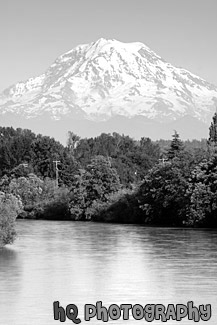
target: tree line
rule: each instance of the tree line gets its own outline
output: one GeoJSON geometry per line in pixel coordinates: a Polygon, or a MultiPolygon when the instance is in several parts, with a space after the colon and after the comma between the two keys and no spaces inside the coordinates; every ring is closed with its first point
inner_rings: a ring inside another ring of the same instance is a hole
{"type": "Polygon", "coordinates": [[[152,141],[144,137],[139,140],[135,140],[130,137],[116,133],[110,134],[102,134],[98,137],[82,139],[72,132],[68,132],[68,139],[65,147],[53,138],[35,134],[29,130],[0,127],[0,246],[11,241],[15,237],[14,222],[17,216],[24,218],[82,220],[149,224],[151,225],[216,227],[217,156],[216,152],[217,134],[217,119],[215,114],[209,130],[209,140],[181,141],[179,134],[175,131],[171,140],[152,141]],[[56,166],[55,161],[59,162],[56,166]]]}

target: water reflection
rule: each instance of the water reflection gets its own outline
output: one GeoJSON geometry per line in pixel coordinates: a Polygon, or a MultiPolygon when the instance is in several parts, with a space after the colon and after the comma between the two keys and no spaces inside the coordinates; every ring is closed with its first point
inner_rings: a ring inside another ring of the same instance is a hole
{"type": "MultiPolygon", "coordinates": [[[[85,303],[95,304],[97,300],[102,300],[104,305],[127,303],[144,305],[148,303],[186,303],[192,299],[196,305],[211,303],[214,309],[212,318],[208,324],[216,324],[217,318],[217,300],[216,296],[217,288],[217,231],[161,228],[149,228],[131,225],[115,225],[78,222],[70,222],[28,221],[20,220],[18,223],[19,239],[12,248],[4,248],[0,253],[0,296],[1,320],[4,325],[14,324],[19,325],[48,325],[57,323],[53,320],[52,307],[53,301],[59,300],[64,307],[71,302],[79,306],[79,316],[83,318],[83,307],[85,303]],[[8,313],[7,305],[13,308],[13,313],[8,313]]],[[[123,320],[110,323],[126,324],[123,320]]],[[[135,324],[133,318],[128,324],[135,324]]],[[[184,319],[181,324],[189,324],[184,319]]],[[[152,324],[163,324],[159,321],[152,324]]]]}
{"type": "MultiPolygon", "coordinates": [[[[3,247],[5,248],[0,249],[0,275],[1,273],[0,282],[1,291],[4,284],[5,286],[5,281],[1,281],[5,278],[5,280],[9,279],[9,278],[18,280],[21,275],[22,272],[20,263],[19,262],[19,255],[16,249],[13,248],[9,246],[3,247]]],[[[18,281],[15,282],[16,285],[18,281]]]]}
{"type": "Polygon", "coordinates": [[[0,250],[0,312],[2,324],[4,324],[5,320],[7,325],[7,316],[11,311],[11,305],[16,310],[17,301],[19,298],[19,294],[21,289],[22,283],[21,279],[22,277],[22,264],[20,263],[18,251],[12,247],[6,246],[0,250]]]}

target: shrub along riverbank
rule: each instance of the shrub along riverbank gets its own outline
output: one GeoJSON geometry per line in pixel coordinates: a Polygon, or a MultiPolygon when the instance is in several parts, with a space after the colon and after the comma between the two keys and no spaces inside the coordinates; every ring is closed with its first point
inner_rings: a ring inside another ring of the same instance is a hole
{"type": "Polygon", "coordinates": [[[10,194],[6,194],[2,192],[0,192],[0,248],[7,244],[9,244],[13,243],[13,242],[16,237],[15,222],[16,218],[18,215],[22,210],[22,204],[20,200],[19,200],[14,196],[10,194]]]}
{"type": "Polygon", "coordinates": [[[217,140],[215,115],[211,124],[209,141],[181,141],[177,132],[174,133],[172,141],[163,141],[153,142],[147,138],[143,138],[139,141],[134,140],[129,137],[117,134],[103,134],[99,137],[88,139],[81,139],[70,131],[66,148],[54,139],[34,134],[28,130],[5,128],[0,128],[0,189],[1,193],[0,210],[0,240],[1,246],[12,242],[15,236],[14,226],[16,217],[38,219],[75,220],[127,223],[134,223],[150,225],[204,227],[217,227],[217,159],[216,146],[217,140]]]}

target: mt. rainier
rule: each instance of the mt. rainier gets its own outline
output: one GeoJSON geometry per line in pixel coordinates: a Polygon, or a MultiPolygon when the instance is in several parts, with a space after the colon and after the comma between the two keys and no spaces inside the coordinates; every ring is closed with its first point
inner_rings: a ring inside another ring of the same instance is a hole
{"type": "MultiPolygon", "coordinates": [[[[186,70],[174,67],[165,61],[146,46],[140,42],[126,44],[115,40],[100,39],[96,42],[77,46],[72,50],[58,57],[45,73],[35,78],[31,78],[24,82],[20,82],[4,90],[0,97],[0,124],[27,127],[39,132],[43,132],[61,139],[69,129],[83,136],[95,135],[99,132],[125,132],[132,136],[151,136],[155,125],[155,139],[164,136],[163,131],[167,130],[171,133],[173,126],[179,127],[179,121],[184,122],[187,132],[183,137],[191,137],[187,129],[188,122],[195,126],[195,136],[207,136],[200,130],[210,124],[217,100],[217,88],[204,80],[186,70]]],[[[180,131],[185,132],[184,128],[180,126],[180,131]]]]}

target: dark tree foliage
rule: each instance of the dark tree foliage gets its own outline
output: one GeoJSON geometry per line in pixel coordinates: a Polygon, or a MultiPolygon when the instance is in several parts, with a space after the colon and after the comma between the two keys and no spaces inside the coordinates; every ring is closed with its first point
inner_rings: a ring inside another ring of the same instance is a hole
{"type": "Polygon", "coordinates": [[[215,113],[213,117],[213,122],[212,120],[211,125],[209,129],[209,138],[208,142],[211,144],[212,144],[216,145],[217,143],[217,113],[215,113]]]}
{"type": "MultiPolygon", "coordinates": [[[[53,162],[55,160],[60,160],[59,169],[59,178],[60,184],[64,184],[69,185],[72,180],[73,176],[79,165],[73,157],[73,143],[69,146],[65,147],[54,139],[47,136],[37,135],[37,136],[29,130],[16,129],[10,128],[0,127],[0,176],[6,175],[13,175],[17,177],[26,176],[30,173],[34,173],[39,176],[46,177],[55,178],[55,166],[53,162]]],[[[77,137],[71,133],[71,141],[77,141],[77,137]]]]}
{"type": "MultiPolygon", "coordinates": [[[[195,164],[197,164],[208,158],[209,152],[207,144],[207,139],[203,139],[199,140],[193,139],[192,141],[188,140],[182,141],[183,145],[184,151],[191,155],[193,160],[194,160],[195,164]]],[[[162,140],[162,139],[155,142],[154,143],[158,144],[158,145],[160,149],[160,155],[162,158],[166,158],[171,145],[171,140],[162,140]]]]}
{"type": "Polygon", "coordinates": [[[22,203],[13,195],[7,193],[1,192],[0,193],[0,248],[5,245],[8,244],[12,244],[16,237],[15,221],[18,214],[21,210],[22,208],[22,203]]]}
{"type": "Polygon", "coordinates": [[[101,155],[105,157],[111,157],[112,166],[116,169],[120,177],[121,183],[129,187],[133,183],[142,180],[147,170],[153,166],[157,162],[158,162],[160,150],[158,145],[153,143],[149,138],[142,138],[141,141],[136,141],[128,136],[120,135],[116,133],[111,134],[102,134],[98,137],[80,140],[77,147],[74,152],[75,157],[81,164],[84,169],[87,166],[91,159],[95,155],[101,155]]]}
{"type": "Polygon", "coordinates": [[[32,218],[65,219],[69,218],[110,222],[139,223],[173,226],[198,226],[217,227],[217,201],[217,177],[216,164],[217,117],[215,113],[210,129],[209,146],[206,140],[181,141],[176,130],[171,141],[160,140],[155,142],[143,137],[139,141],[118,133],[108,134],[104,133],[95,138],[81,139],[71,131],[68,134],[68,141],[65,147],[54,139],[46,136],[36,135],[29,130],[6,128],[0,127],[0,191],[20,198],[24,207],[23,218],[27,213],[32,218]],[[57,187],[55,180],[57,171],[59,187],[57,187]],[[54,161],[59,161],[56,171],[54,161]]]}
{"type": "Polygon", "coordinates": [[[188,186],[188,183],[182,169],[177,161],[175,162],[168,162],[164,164],[160,164],[152,169],[146,176],[145,179],[138,192],[138,198],[140,205],[144,212],[144,217],[147,223],[163,225],[181,226],[186,219],[186,214],[189,201],[189,197],[186,194],[186,190],[188,186]]]}
{"type": "Polygon", "coordinates": [[[63,154],[61,158],[61,162],[58,166],[59,173],[59,184],[61,185],[65,185],[69,187],[73,185],[72,184],[74,180],[75,175],[77,174],[80,167],[80,164],[68,150],[69,149],[65,148],[63,154]]]}
{"type": "Polygon", "coordinates": [[[179,133],[178,135],[177,131],[174,131],[174,134],[172,135],[173,139],[172,140],[168,151],[167,154],[168,159],[172,159],[178,155],[180,154],[180,153],[183,149],[183,144],[179,137],[179,133]]]}
{"type": "Polygon", "coordinates": [[[35,137],[34,133],[29,130],[16,129],[10,128],[0,127],[0,174],[2,175],[22,163],[26,162],[30,162],[32,155],[31,144],[35,137]]]}
{"type": "Polygon", "coordinates": [[[125,190],[123,189],[108,197],[108,201],[104,204],[99,205],[93,204],[93,211],[92,220],[100,222],[126,223],[130,224],[131,223],[135,223],[140,224],[145,223],[144,213],[140,207],[136,194],[136,190],[125,190]]]}
{"type": "Polygon", "coordinates": [[[217,154],[214,152],[212,156],[207,160],[201,163],[193,169],[188,185],[188,192],[191,196],[191,200],[189,208],[188,220],[188,224],[192,226],[217,227],[217,154]]]}
{"type": "Polygon", "coordinates": [[[64,151],[64,146],[59,143],[52,138],[45,136],[38,135],[36,138],[32,143],[31,147],[33,154],[32,159],[32,163],[35,171],[37,175],[42,175],[45,177],[49,177],[54,178],[55,176],[55,172],[54,163],[55,159],[60,161],[64,151]]]}
{"type": "Polygon", "coordinates": [[[91,163],[87,165],[86,170],[79,170],[78,176],[76,175],[73,183],[71,189],[71,199],[70,204],[72,217],[75,219],[87,219],[91,209],[93,202],[106,202],[109,195],[118,191],[121,186],[120,182],[119,177],[116,170],[111,166],[110,160],[102,156],[96,156],[91,159],[91,163]]]}

